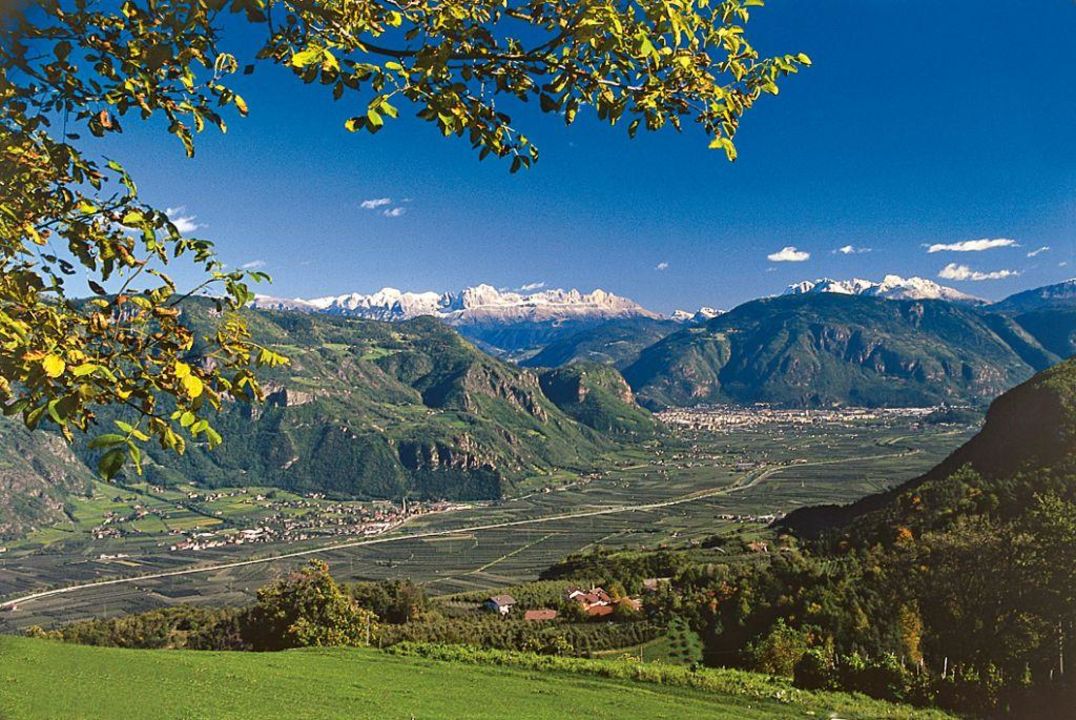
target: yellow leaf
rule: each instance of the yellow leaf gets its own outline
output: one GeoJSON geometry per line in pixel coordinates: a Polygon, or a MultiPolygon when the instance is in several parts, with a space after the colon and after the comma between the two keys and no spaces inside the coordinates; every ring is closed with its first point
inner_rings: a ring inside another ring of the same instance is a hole
{"type": "Polygon", "coordinates": [[[175,373],[176,377],[182,379],[191,375],[191,369],[189,365],[183,362],[177,360],[174,364],[175,373]]]}
{"type": "Polygon", "coordinates": [[[43,370],[48,377],[52,378],[56,378],[63,374],[66,367],[65,361],[57,355],[48,355],[41,362],[43,370]]]}
{"type": "Polygon", "coordinates": [[[202,381],[196,376],[192,375],[188,375],[182,378],[182,383],[185,390],[189,397],[193,399],[198,397],[202,394],[204,387],[202,381]]]}
{"type": "Polygon", "coordinates": [[[140,211],[134,210],[130,210],[122,216],[121,224],[128,226],[135,226],[140,224],[145,221],[145,216],[140,211]]]}

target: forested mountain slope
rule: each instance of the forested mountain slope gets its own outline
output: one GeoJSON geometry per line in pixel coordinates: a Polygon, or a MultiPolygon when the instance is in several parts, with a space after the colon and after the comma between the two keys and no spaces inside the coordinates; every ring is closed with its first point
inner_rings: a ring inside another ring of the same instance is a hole
{"type": "Polygon", "coordinates": [[[643,404],[651,407],[678,406],[723,402],[744,403],[764,402],[800,406],[850,405],[873,406],[911,406],[943,403],[984,403],[1060,358],[1008,317],[989,315],[973,308],[938,300],[906,301],[825,293],[784,296],[749,302],[702,325],[682,329],[643,351],[623,372],[643,404]]]}
{"type": "MultiPolygon", "coordinates": [[[[290,357],[291,365],[263,371],[267,397],[264,405],[235,404],[223,410],[216,422],[225,442],[212,453],[194,445],[181,457],[150,447],[149,479],[159,482],[187,479],[210,485],[264,484],[306,492],[324,492],[345,496],[394,498],[406,493],[425,497],[498,498],[511,484],[556,468],[587,469],[610,443],[597,432],[565,414],[542,391],[537,374],[487,356],[436,319],[425,317],[394,323],[307,313],[250,311],[248,320],[255,339],[290,357]]],[[[192,302],[185,309],[186,320],[203,334],[213,325],[207,307],[192,302]]],[[[82,448],[81,456],[93,462],[93,452],[82,448]]]]}

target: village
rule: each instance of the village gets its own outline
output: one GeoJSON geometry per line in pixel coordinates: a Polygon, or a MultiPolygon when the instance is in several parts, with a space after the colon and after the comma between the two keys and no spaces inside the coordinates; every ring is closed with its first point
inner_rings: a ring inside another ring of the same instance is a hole
{"type": "Polygon", "coordinates": [[[851,407],[811,409],[791,409],[762,404],[749,406],[715,405],[665,410],[655,415],[664,423],[693,430],[718,431],[733,429],[747,429],[779,424],[798,425],[850,425],[868,423],[921,420],[942,409],[937,407],[881,408],[867,408],[851,407]]]}
{"type": "MultiPolygon", "coordinates": [[[[189,489],[181,498],[165,503],[133,502],[121,511],[109,510],[90,531],[95,540],[162,534],[170,538],[166,543],[171,552],[198,551],[229,546],[279,542],[299,542],[312,539],[345,536],[375,536],[395,529],[416,516],[453,510],[462,507],[443,501],[403,501],[399,504],[387,501],[362,502],[328,500],[322,493],[310,493],[302,496],[272,491],[252,493],[248,488],[214,490],[189,489]],[[163,532],[155,533],[146,529],[146,519],[156,519],[163,532]]],[[[150,487],[156,498],[169,491],[150,487]]],[[[112,501],[117,504],[130,499],[117,496],[112,501]]]]}

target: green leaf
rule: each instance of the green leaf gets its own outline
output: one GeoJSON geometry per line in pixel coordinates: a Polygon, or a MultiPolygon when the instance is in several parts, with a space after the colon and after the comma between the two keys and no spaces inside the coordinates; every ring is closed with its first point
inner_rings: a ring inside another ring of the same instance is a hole
{"type": "Polygon", "coordinates": [[[134,465],[137,474],[142,476],[142,453],[140,448],[132,442],[127,442],[127,448],[128,454],[134,465]]]}
{"type": "Polygon", "coordinates": [[[207,427],[205,430],[205,434],[208,440],[210,448],[214,448],[220,445],[223,441],[223,439],[217,431],[211,427],[207,427]]]}
{"type": "Polygon", "coordinates": [[[145,433],[130,424],[116,419],[114,422],[119,429],[131,436],[143,442],[148,440],[150,438],[145,433]]]}
{"type": "Polygon", "coordinates": [[[118,445],[126,442],[125,436],[114,433],[108,433],[94,437],[88,444],[89,449],[96,449],[118,445]]]}
{"type": "Polygon", "coordinates": [[[120,470],[124,465],[127,454],[126,448],[114,448],[105,454],[98,462],[98,471],[105,480],[111,480],[120,470]]]}

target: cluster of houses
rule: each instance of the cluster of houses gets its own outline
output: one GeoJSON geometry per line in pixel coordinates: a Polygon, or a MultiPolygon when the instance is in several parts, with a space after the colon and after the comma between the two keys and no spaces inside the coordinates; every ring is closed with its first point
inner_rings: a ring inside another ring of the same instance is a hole
{"type": "MultiPolygon", "coordinates": [[[[132,523],[150,516],[158,516],[166,526],[191,513],[205,517],[208,521],[195,528],[172,527],[167,534],[181,537],[169,546],[170,551],[204,550],[232,545],[274,542],[294,542],[329,536],[374,536],[393,530],[413,516],[450,511],[459,507],[444,501],[425,503],[404,501],[402,507],[389,502],[378,502],[371,505],[340,501],[326,502],[323,493],[309,493],[300,498],[288,495],[252,494],[246,489],[209,490],[186,491],[186,499],[149,508],[136,502],[137,495],[112,497],[112,503],[132,505],[127,512],[109,511],[91,531],[92,538],[100,540],[144,533],[132,527],[132,523]],[[258,520],[259,526],[236,530],[223,510],[213,507],[211,503],[249,496],[255,509],[266,513],[258,520]],[[208,529],[205,524],[225,526],[208,529]]],[[[167,493],[167,489],[150,486],[151,491],[160,494],[167,493]]]]}
{"type": "Polygon", "coordinates": [[[758,427],[772,424],[817,425],[831,426],[839,424],[852,425],[868,422],[887,422],[906,419],[920,419],[939,409],[934,407],[875,409],[848,407],[826,409],[784,409],[763,404],[758,404],[749,407],[731,406],[716,406],[669,410],[658,413],[657,417],[664,423],[683,426],[693,430],[722,430],[731,427],[758,427]]]}
{"type": "MultiPolygon", "coordinates": [[[[606,590],[597,586],[587,589],[573,586],[566,589],[563,595],[564,602],[577,604],[588,618],[599,618],[613,615],[618,605],[623,605],[636,612],[642,611],[642,601],[638,598],[628,597],[613,599],[606,590]]],[[[489,597],[483,604],[484,609],[502,616],[509,616],[517,604],[515,598],[508,594],[500,594],[489,597]]],[[[547,608],[524,610],[523,619],[532,622],[553,620],[558,617],[558,610],[547,608]]]]}
{"type": "MultiPolygon", "coordinates": [[[[174,530],[171,534],[184,535],[183,539],[170,546],[171,551],[203,550],[230,545],[276,542],[299,542],[317,537],[338,536],[376,536],[396,529],[413,516],[452,510],[456,507],[446,502],[404,504],[402,508],[389,504],[371,509],[340,503],[316,505],[303,500],[288,500],[281,503],[274,501],[274,506],[307,509],[302,515],[291,515],[283,510],[263,520],[264,525],[237,531],[231,528],[222,528],[215,530],[200,530],[193,532],[174,530]]],[[[256,499],[266,499],[263,495],[256,499]]]]}

